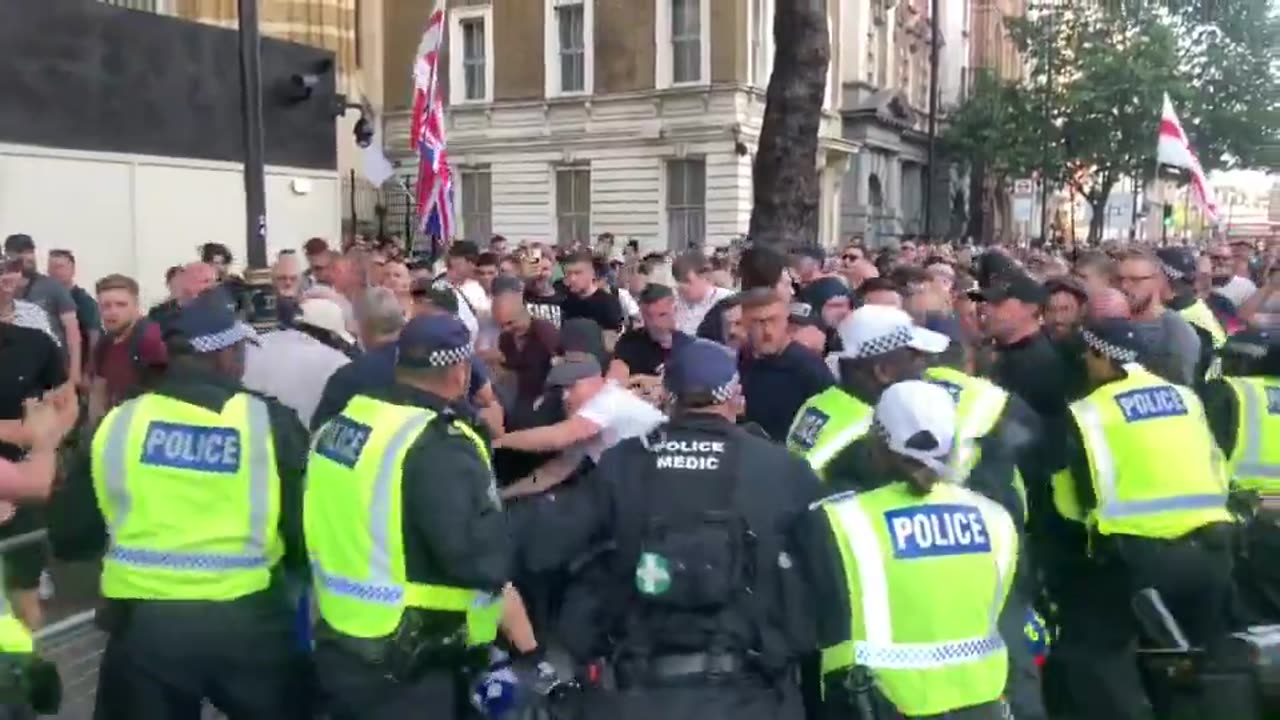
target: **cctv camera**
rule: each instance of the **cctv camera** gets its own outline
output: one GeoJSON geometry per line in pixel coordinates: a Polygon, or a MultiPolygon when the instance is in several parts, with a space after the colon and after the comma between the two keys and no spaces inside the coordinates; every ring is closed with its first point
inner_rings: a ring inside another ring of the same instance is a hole
{"type": "Polygon", "coordinates": [[[319,76],[314,74],[294,74],[290,76],[289,88],[290,98],[296,102],[300,102],[310,99],[319,83],[319,76]]]}

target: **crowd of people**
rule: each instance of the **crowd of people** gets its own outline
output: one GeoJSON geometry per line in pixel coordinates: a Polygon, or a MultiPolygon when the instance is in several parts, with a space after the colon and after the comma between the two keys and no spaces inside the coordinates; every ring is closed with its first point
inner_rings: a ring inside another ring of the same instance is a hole
{"type": "MultiPolygon", "coordinates": [[[[164,277],[169,297],[147,309],[136,279],[112,273],[81,289],[71,251],[49,249],[41,274],[33,238],[14,234],[5,241],[0,280],[0,459],[27,464],[0,469],[4,536],[49,526],[56,555],[71,560],[101,555],[138,496],[109,485],[112,410],[144,396],[221,409],[240,396],[269,398],[285,565],[303,574],[345,553],[301,515],[303,477],[311,493],[317,453],[336,462],[320,476],[337,483],[396,407],[422,407],[458,425],[462,439],[432,454],[402,449],[406,534],[411,510],[439,521],[396,553],[426,552],[461,587],[487,587],[521,609],[502,623],[512,657],[531,657],[547,681],[545,636],[582,666],[612,656],[620,687],[645,687],[660,662],[635,669],[609,642],[675,643],[685,664],[700,643],[715,642],[683,676],[773,674],[732,704],[721,689],[694,688],[612,708],[623,716],[694,717],[700,707],[734,707],[751,717],[798,717],[839,699],[867,712],[850,682],[832,682],[827,652],[874,618],[828,600],[868,588],[842,573],[866,560],[829,538],[851,530],[850,514],[900,511],[905,499],[952,493],[931,520],[958,546],[979,535],[998,563],[995,641],[1008,646],[1008,677],[971,676],[972,693],[944,699],[879,673],[877,700],[912,718],[977,707],[972,717],[1073,717],[1150,718],[1131,650],[1137,627],[1127,616],[1135,566],[1201,643],[1222,634],[1238,617],[1275,620],[1260,603],[1240,609],[1217,509],[1153,547],[1099,545],[1099,444],[1089,415],[1102,387],[1133,387],[1125,419],[1185,415],[1203,418],[1205,446],[1188,432],[1164,458],[1143,439],[1121,470],[1168,461],[1199,467],[1201,449],[1231,464],[1259,459],[1244,403],[1250,389],[1230,380],[1232,351],[1259,376],[1275,378],[1280,314],[1280,246],[1238,240],[1193,247],[1009,248],[905,241],[873,249],[855,238],[834,252],[741,245],[649,254],[606,233],[593,244],[564,248],[494,236],[485,248],[456,240],[437,258],[413,257],[397,239],[349,238],[339,249],[319,237],[279,254],[271,268],[277,323],[256,337],[228,318],[244,310],[231,251],[214,243],[164,277]],[[781,573],[750,562],[755,600],[717,596],[712,575],[694,577],[692,595],[660,610],[682,621],[713,604],[744,605],[766,617],[705,631],[656,620],[650,608],[635,632],[634,602],[608,590],[621,582],[651,601],[675,581],[668,560],[718,532],[684,534],[675,518],[693,514],[729,535],[745,522],[753,554],[777,560],[781,573]],[[437,483],[474,474],[472,441],[485,462],[504,542],[468,519],[463,490],[409,488],[409,467],[437,483]],[[51,437],[73,445],[50,503],[16,474],[49,475],[51,437]],[[1021,636],[1047,619],[1060,635],[1047,668],[1021,636]],[[823,648],[817,683],[778,679],[823,648]],[[705,470],[730,479],[726,488],[689,486],[705,470]],[[727,520],[698,514],[728,502],[742,511],[727,520]],[[904,479],[902,498],[880,493],[889,477],[904,479]],[[1128,571],[1099,560],[1096,549],[1131,561],[1128,571]],[[1199,555],[1171,542],[1194,534],[1199,555]],[[760,668],[744,666],[736,651],[749,649],[760,668]],[[652,519],[675,523],[657,541],[652,519]],[[189,355],[216,360],[197,369],[189,355]]],[[[201,681],[203,668],[146,684],[126,678],[122,654],[99,690],[118,717],[160,717],[194,697],[247,708],[257,701],[249,690],[188,687],[135,713],[161,686],[201,681]]],[[[333,717],[392,717],[411,705],[380,677],[367,679],[341,654],[316,656],[333,717]]],[[[49,549],[37,543],[5,555],[5,579],[15,616],[38,630],[49,549]]],[[[148,672],[167,674],[182,660],[157,633],[123,654],[154,653],[148,672]]],[[[336,508],[361,498],[336,494],[315,501],[339,534],[336,508]]],[[[320,598],[321,619],[350,636],[360,629],[333,620],[334,601],[320,598]]],[[[410,700],[455,698],[456,692],[434,687],[410,700]]],[[[265,650],[254,671],[275,678],[262,663],[288,663],[265,650]]],[[[1262,406],[1276,414],[1280,390],[1267,389],[1262,406]]],[[[956,572],[986,579],[987,570],[972,565],[956,572]]],[[[210,622],[174,613],[166,622],[210,622]]]]}

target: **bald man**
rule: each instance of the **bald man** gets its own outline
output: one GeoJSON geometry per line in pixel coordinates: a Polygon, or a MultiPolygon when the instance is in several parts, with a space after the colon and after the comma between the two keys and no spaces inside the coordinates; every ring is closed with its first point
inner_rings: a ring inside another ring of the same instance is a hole
{"type": "Polygon", "coordinates": [[[1091,292],[1087,306],[1088,320],[1093,321],[1106,318],[1122,318],[1126,319],[1130,317],[1130,310],[1128,300],[1122,291],[1112,287],[1104,287],[1091,292]]]}

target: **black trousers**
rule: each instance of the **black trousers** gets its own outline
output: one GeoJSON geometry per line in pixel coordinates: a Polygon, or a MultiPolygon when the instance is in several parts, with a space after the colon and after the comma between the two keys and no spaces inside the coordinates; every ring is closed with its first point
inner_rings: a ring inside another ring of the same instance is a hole
{"type": "Polygon", "coordinates": [[[387,678],[383,672],[331,643],[319,640],[314,655],[316,674],[324,707],[330,720],[400,720],[404,718],[427,717],[440,720],[478,717],[471,707],[466,679],[453,672],[429,673],[413,683],[399,683],[387,678]]]}
{"type": "Polygon", "coordinates": [[[264,593],[230,603],[161,602],[136,602],[126,610],[116,604],[107,628],[110,635],[100,665],[94,720],[200,720],[202,702],[207,699],[231,720],[308,720],[311,716],[311,691],[307,662],[294,634],[293,619],[287,604],[264,593]]]}
{"type": "Polygon", "coordinates": [[[1231,595],[1231,555],[1229,542],[1219,543],[1212,530],[1169,541],[1125,537],[1103,539],[1096,548],[1098,561],[1078,556],[1075,561],[1055,564],[1052,585],[1060,613],[1061,637],[1051,651],[1049,671],[1059,696],[1070,701],[1069,717],[1115,720],[1150,720],[1153,715],[1136,661],[1139,630],[1132,608],[1133,594],[1144,588],[1156,588],[1193,645],[1202,645],[1221,635],[1230,626],[1228,612],[1231,595]]]}

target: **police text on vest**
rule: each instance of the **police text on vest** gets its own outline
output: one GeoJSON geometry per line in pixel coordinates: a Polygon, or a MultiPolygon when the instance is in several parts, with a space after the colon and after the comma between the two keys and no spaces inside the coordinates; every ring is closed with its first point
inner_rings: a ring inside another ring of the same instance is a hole
{"type": "Polygon", "coordinates": [[[1176,388],[1167,385],[1156,387],[1139,389],[1119,394],[1115,398],[1127,422],[1131,422],[1166,417],[1188,415],[1188,410],[1182,396],[1176,388]]]}
{"type": "Polygon", "coordinates": [[[651,446],[650,451],[657,453],[656,464],[657,469],[669,469],[703,471],[714,471],[721,467],[721,457],[726,449],[724,441],[668,439],[651,446]]]}
{"type": "Polygon", "coordinates": [[[325,425],[318,431],[316,441],[316,453],[348,468],[354,468],[371,433],[370,427],[340,414],[325,425]]]}
{"type": "Polygon", "coordinates": [[[895,559],[907,559],[991,552],[990,541],[982,514],[976,507],[963,505],[922,505],[886,511],[884,515],[893,547],[895,559]]]}
{"type": "Polygon", "coordinates": [[[152,420],[147,427],[141,464],[215,473],[231,474],[239,471],[241,452],[240,434],[235,428],[194,426],[152,420]]]}

